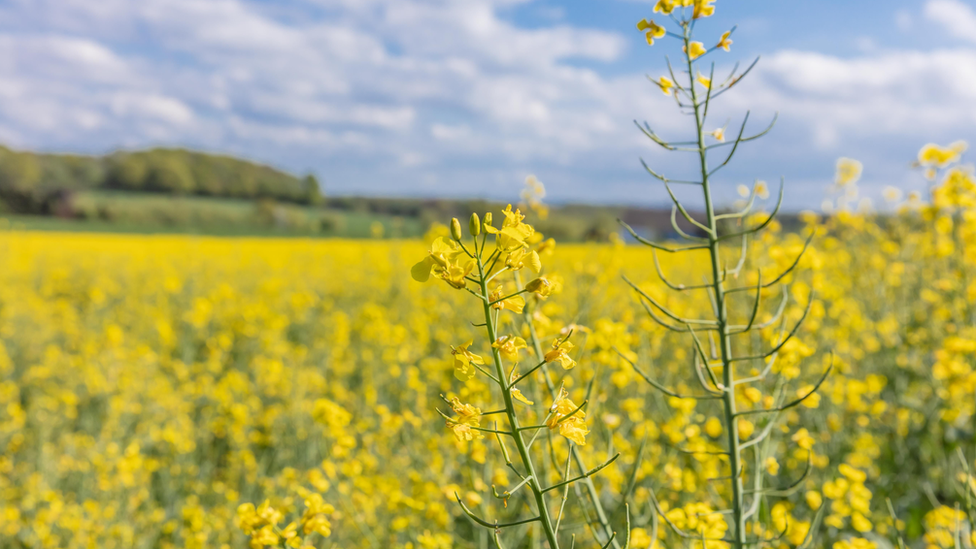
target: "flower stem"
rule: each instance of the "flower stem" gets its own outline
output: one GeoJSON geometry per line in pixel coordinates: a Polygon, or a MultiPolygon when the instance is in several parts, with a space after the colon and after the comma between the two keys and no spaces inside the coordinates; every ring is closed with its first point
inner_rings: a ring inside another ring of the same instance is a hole
{"type": "MultiPolygon", "coordinates": [[[[499,348],[492,348],[492,356],[505,406],[505,412],[508,418],[518,453],[526,470],[526,477],[531,479],[528,484],[533,494],[544,532],[549,544],[550,549],[559,549],[556,532],[553,526],[544,494],[538,479],[533,461],[530,455],[521,431],[509,385],[501,360],[499,348]]],[[[495,320],[488,300],[483,300],[484,313],[488,338],[490,343],[494,343],[497,339],[495,320]]],[[[487,286],[488,282],[484,265],[479,253],[477,259],[479,274],[479,280],[483,295],[489,295],[487,286]]]]}
{"type": "Polygon", "coordinates": [[[685,57],[687,62],[690,83],[689,88],[696,121],[696,130],[706,216],[706,225],[709,230],[707,235],[712,275],[711,289],[716,300],[716,317],[719,343],[723,368],[723,390],[724,425],[727,435],[728,452],[730,459],[730,481],[732,490],[733,534],[733,549],[742,549],[746,541],[746,530],[743,500],[744,491],[741,470],[741,451],[737,425],[734,385],[735,379],[732,360],[731,337],[728,326],[728,313],[723,280],[721,274],[720,244],[716,217],[711,192],[705,140],[703,105],[699,103],[695,87],[695,74],[692,59],[690,55],[691,26],[685,23],[684,30],[685,57]]]}

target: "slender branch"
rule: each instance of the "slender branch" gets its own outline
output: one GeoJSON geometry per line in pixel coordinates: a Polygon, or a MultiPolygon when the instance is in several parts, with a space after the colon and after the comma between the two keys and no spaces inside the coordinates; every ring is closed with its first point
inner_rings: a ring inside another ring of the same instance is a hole
{"type": "Polygon", "coordinates": [[[690,325],[691,324],[698,324],[706,326],[717,326],[716,322],[712,320],[696,319],[688,319],[682,318],[660,304],[642,290],[634,283],[627,278],[626,275],[622,275],[622,277],[628,285],[629,285],[645,299],[652,304],[665,315],[682,324],[690,325]]]}
{"type": "Polygon", "coordinates": [[[779,407],[771,409],[760,409],[743,411],[736,414],[737,417],[754,414],[773,413],[781,412],[794,407],[800,404],[815,393],[826,380],[833,368],[833,361],[831,358],[831,363],[816,384],[807,394],[779,407]]]}
{"type": "Polygon", "coordinates": [[[752,328],[758,315],[762,299],[762,276],[761,271],[758,271],[756,290],[756,294],[752,313],[747,325],[740,330],[729,332],[733,335],[749,332],[752,328]]]}
{"type": "Polygon", "coordinates": [[[620,454],[618,453],[604,463],[576,477],[558,483],[542,490],[543,494],[552,490],[592,476],[607,467],[619,458],[620,454]]]}
{"type": "Polygon", "coordinates": [[[765,359],[776,353],[795,335],[799,328],[803,323],[811,308],[813,303],[813,294],[811,293],[808,303],[801,317],[794,327],[789,333],[781,342],[768,352],[760,355],[747,356],[743,357],[733,357],[729,360],[734,362],[761,359],[765,359]]]}
{"type": "Polygon", "coordinates": [[[674,253],[687,251],[709,249],[707,244],[694,245],[676,248],[670,248],[666,246],[652,242],[642,237],[635,232],[632,227],[618,218],[617,221],[622,226],[639,242],[655,249],[670,253],[674,253]]]}
{"type": "Polygon", "coordinates": [[[685,395],[672,391],[650,377],[646,374],[632,361],[628,358],[618,349],[615,346],[614,349],[618,355],[631,365],[635,372],[643,378],[646,382],[665,394],[672,397],[680,399],[689,399],[699,400],[719,399],[723,397],[712,395],[685,395]]]}
{"type": "Polygon", "coordinates": [[[475,522],[484,527],[497,529],[516,526],[538,521],[542,518],[537,516],[537,517],[506,523],[490,522],[476,515],[464,504],[459,495],[455,491],[455,498],[465,514],[475,522]]]}
{"type": "Polygon", "coordinates": [[[701,185],[701,182],[696,181],[684,180],[675,180],[667,178],[657,173],[649,167],[643,159],[639,159],[647,172],[657,179],[663,182],[668,183],[686,184],[695,185],[701,185]]]}

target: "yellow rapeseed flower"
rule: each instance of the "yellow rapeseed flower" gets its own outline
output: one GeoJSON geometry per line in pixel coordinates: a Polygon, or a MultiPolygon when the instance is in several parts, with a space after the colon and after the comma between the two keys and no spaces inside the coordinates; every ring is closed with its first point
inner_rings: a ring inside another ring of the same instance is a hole
{"type": "Polygon", "coordinates": [[[552,349],[545,354],[544,361],[548,363],[557,362],[566,370],[573,368],[577,363],[567,354],[575,347],[572,343],[564,339],[557,339],[552,344],[552,349]]]}
{"type": "Polygon", "coordinates": [[[489,296],[489,301],[493,303],[492,307],[497,310],[508,310],[519,314],[523,312],[525,304],[524,298],[520,295],[516,295],[502,299],[505,295],[503,285],[499,285],[489,296]]]}
{"type": "Polygon", "coordinates": [[[665,28],[655,23],[654,20],[648,21],[646,19],[642,19],[637,25],[638,30],[645,32],[645,35],[648,45],[653,45],[655,40],[665,36],[666,32],[665,28]]]}
{"type": "Polygon", "coordinates": [[[734,42],[730,39],[731,31],[726,31],[721,37],[716,47],[722,49],[727,52],[731,51],[730,50],[730,45],[734,42]]]}
{"type": "Polygon", "coordinates": [[[690,59],[694,60],[704,55],[707,51],[704,46],[702,42],[696,41],[691,41],[689,47],[683,47],[683,52],[687,53],[690,59]]]}
{"type": "Polygon", "coordinates": [[[920,165],[928,167],[943,168],[959,160],[963,152],[968,148],[968,144],[964,141],[957,141],[945,147],[932,143],[926,144],[919,152],[918,157],[918,161],[920,165]]]}
{"type": "Polygon", "coordinates": [[[711,88],[711,79],[703,75],[699,72],[697,75],[697,81],[705,87],[706,89],[711,88]]]}
{"type": "Polygon", "coordinates": [[[499,337],[492,346],[498,350],[500,355],[506,360],[516,362],[519,360],[519,350],[527,348],[526,341],[520,337],[507,335],[499,337]]]}
{"type": "Polygon", "coordinates": [[[481,410],[468,404],[463,404],[456,396],[449,401],[452,408],[457,416],[456,420],[448,420],[446,424],[448,428],[452,431],[456,439],[460,442],[483,438],[483,434],[479,431],[471,428],[474,427],[480,427],[481,414],[481,410]]]}
{"type": "Polygon", "coordinates": [[[861,175],[863,170],[863,166],[861,162],[850,158],[843,157],[837,160],[835,180],[836,184],[840,186],[846,186],[857,182],[861,175]]]}
{"type": "MultiPolygon", "coordinates": [[[[531,406],[535,403],[526,398],[517,387],[510,387],[509,391],[514,399],[525,404],[531,406]]],[[[510,383],[515,381],[518,377],[518,373],[513,369],[510,380],[509,379],[510,383]]]]}
{"type": "Polygon", "coordinates": [[[714,0],[694,0],[693,17],[695,19],[712,16],[714,13],[715,7],[711,5],[714,0]]]}
{"type": "Polygon", "coordinates": [[[557,286],[548,279],[544,277],[540,277],[529,282],[525,287],[526,290],[539,296],[540,297],[546,297],[550,296],[557,286]]]}
{"type": "Polygon", "coordinates": [[[665,76],[661,76],[657,82],[660,88],[665,95],[671,95],[671,90],[675,88],[674,82],[665,76]]]}
{"type": "Polygon", "coordinates": [[[474,342],[471,340],[456,347],[452,347],[452,354],[454,357],[454,369],[455,375],[459,380],[466,381],[474,378],[478,370],[472,365],[485,365],[484,359],[480,356],[472,353],[467,348],[474,342]]]}
{"type": "Polygon", "coordinates": [[[585,412],[581,409],[577,410],[577,405],[568,398],[568,393],[565,388],[561,387],[550,409],[550,415],[546,422],[550,430],[558,430],[561,435],[581,446],[585,444],[585,436],[589,433],[585,425],[585,412]],[[572,417],[567,415],[573,413],[572,417]]]}
{"type": "Polygon", "coordinates": [[[678,0],[658,0],[653,9],[654,12],[658,12],[662,13],[666,15],[672,13],[678,5],[678,0]]]}

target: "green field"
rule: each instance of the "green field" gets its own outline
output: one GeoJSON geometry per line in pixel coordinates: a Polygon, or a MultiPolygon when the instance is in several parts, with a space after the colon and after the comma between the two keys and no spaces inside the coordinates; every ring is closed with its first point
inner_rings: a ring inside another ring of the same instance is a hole
{"type": "Polygon", "coordinates": [[[426,228],[419,219],[387,214],[259,200],[172,195],[135,192],[98,190],[81,192],[72,196],[66,208],[68,215],[54,216],[11,214],[5,217],[16,227],[37,230],[143,233],[181,233],[238,236],[312,236],[361,238],[381,235],[385,237],[407,237],[422,234],[426,228]],[[376,230],[376,223],[383,227],[381,233],[376,230]]]}

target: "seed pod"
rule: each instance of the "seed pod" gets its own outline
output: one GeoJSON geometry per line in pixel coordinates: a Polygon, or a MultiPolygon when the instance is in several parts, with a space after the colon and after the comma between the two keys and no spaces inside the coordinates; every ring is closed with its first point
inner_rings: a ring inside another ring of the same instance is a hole
{"type": "Polygon", "coordinates": [[[477,237],[480,233],[481,228],[479,216],[475,213],[472,213],[469,219],[469,231],[472,236],[477,237]]]}
{"type": "Polygon", "coordinates": [[[452,238],[456,241],[460,241],[462,236],[460,224],[457,218],[452,218],[451,225],[451,234],[452,238]]]}

